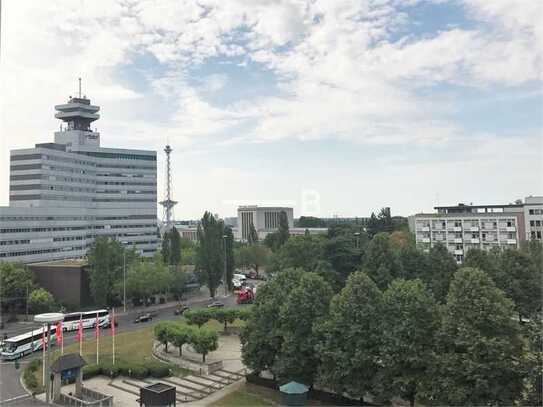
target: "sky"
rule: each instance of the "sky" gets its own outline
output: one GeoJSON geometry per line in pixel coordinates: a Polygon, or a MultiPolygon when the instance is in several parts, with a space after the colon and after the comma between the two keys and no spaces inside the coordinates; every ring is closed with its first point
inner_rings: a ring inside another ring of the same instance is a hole
{"type": "Polygon", "coordinates": [[[543,1],[521,0],[289,0],[100,0],[70,0],[64,1],[2,0],[0,67],[0,206],[9,204],[9,150],[52,141],[60,123],[54,117],[54,107],[76,94],[78,77],[82,77],[84,94],[101,107],[101,118],[96,123],[103,146],[158,150],[159,197],[164,196],[164,144],[172,145],[173,193],[176,201],[175,216],[177,220],[199,218],[206,209],[223,216],[234,216],[238,204],[282,204],[294,207],[295,216],[366,216],[384,206],[390,206],[394,216],[431,211],[435,205],[508,203],[529,195],[543,195],[543,1]]]}

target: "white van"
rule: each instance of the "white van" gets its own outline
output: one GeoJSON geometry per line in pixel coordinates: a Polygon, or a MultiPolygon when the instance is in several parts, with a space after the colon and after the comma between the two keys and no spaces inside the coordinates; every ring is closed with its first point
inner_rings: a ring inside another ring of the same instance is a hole
{"type": "Polygon", "coordinates": [[[246,281],[246,276],[242,274],[233,274],[233,279],[236,280],[240,281],[241,282],[246,281]]]}

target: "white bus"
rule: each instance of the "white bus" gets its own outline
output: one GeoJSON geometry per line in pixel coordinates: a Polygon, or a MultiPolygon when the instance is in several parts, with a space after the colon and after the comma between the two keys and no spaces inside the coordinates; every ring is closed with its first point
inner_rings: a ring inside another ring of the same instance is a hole
{"type": "Polygon", "coordinates": [[[82,320],[83,329],[91,328],[96,326],[96,319],[98,314],[99,327],[104,328],[110,327],[111,323],[110,318],[109,311],[105,309],[92,311],[82,312],[77,312],[65,314],[62,326],[63,326],[63,331],[70,331],[77,330],[79,326],[79,321],[82,320]]]}
{"type": "MultiPolygon", "coordinates": [[[[3,360],[13,360],[24,356],[38,350],[42,349],[43,344],[42,341],[42,336],[46,329],[45,327],[41,327],[34,330],[5,340],[0,343],[0,355],[3,360]]],[[[50,334],[52,346],[56,341],[56,326],[51,326],[50,334]]],[[[48,343],[47,335],[45,335],[45,342],[48,343]]]]}

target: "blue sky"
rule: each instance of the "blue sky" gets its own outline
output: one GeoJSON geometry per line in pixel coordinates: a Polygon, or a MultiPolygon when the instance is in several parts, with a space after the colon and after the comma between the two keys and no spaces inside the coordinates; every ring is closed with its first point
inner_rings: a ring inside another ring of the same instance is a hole
{"type": "MultiPolygon", "coordinates": [[[[180,204],[176,209],[177,219],[198,218],[205,209],[230,217],[238,203],[292,202],[296,215],[339,216],[364,216],[382,206],[391,206],[393,213],[406,215],[429,210],[436,204],[509,202],[532,194],[543,194],[542,78],[543,2],[488,0],[269,1],[167,0],[76,2],[51,0],[37,7],[30,0],[5,3],[3,17],[1,74],[11,79],[2,84],[0,203],[7,204],[9,150],[51,140],[58,125],[53,116],[53,107],[75,91],[78,76],[83,76],[85,93],[102,108],[99,127],[103,145],[161,150],[167,141],[173,146],[174,194],[180,204]],[[319,197],[316,211],[302,198],[308,194],[319,197]],[[28,23],[23,31],[17,22],[24,18],[28,23]]],[[[163,160],[159,160],[161,194],[163,160]]]]}

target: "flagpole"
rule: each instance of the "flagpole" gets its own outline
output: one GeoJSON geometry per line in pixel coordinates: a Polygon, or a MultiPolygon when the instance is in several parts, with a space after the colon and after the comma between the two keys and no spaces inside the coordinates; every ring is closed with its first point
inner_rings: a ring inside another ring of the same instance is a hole
{"type": "Polygon", "coordinates": [[[96,321],[96,363],[98,366],[99,362],[99,323],[98,314],[97,312],[96,321]]]}
{"type": "Polygon", "coordinates": [[[79,336],[79,341],[80,355],[82,358],[82,344],[83,338],[82,321],[80,316],[79,328],[78,326],[79,336]]]}
{"type": "Polygon", "coordinates": [[[115,365],[115,312],[113,307],[112,310],[112,319],[111,323],[112,335],[112,350],[113,354],[112,359],[112,364],[115,365]]]}
{"type": "Polygon", "coordinates": [[[45,340],[45,329],[43,325],[42,327],[42,350],[43,348],[42,357],[42,382],[45,387],[46,385],[46,378],[45,359],[45,345],[46,347],[45,340]]]}

